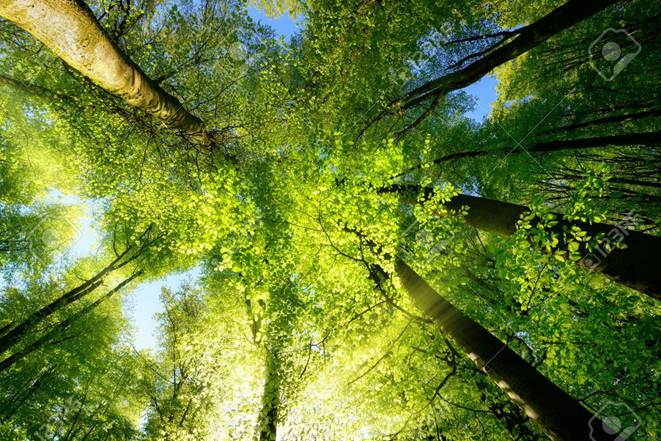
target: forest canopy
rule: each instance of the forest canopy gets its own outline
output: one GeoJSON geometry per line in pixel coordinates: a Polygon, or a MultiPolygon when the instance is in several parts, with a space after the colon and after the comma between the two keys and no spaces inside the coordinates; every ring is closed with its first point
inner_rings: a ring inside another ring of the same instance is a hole
{"type": "Polygon", "coordinates": [[[656,440],[660,434],[661,161],[660,10],[654,0],[4,0],[0,2],[0,440],[97,441],[269,441],[656,440]],[[163,280],[174,278],[182,283],[162,289],[147,307],[157,309],[153,345],[136,344],[136,322],[127,305],[163,280]],[[487,84],[497,84],[489,111],[474,117],[487,84]],[[285,35],[267,23],[294,25],[294,33],[285,35]]]}

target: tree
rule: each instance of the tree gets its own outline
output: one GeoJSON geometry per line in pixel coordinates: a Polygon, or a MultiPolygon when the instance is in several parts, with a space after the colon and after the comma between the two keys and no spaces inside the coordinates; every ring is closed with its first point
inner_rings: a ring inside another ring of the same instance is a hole
{"type": "Polygon", "coordinates": [[[41,1],[15,1],[4,4],[0,10],[0,16],[11,21],[32,34],[72,67],[107,91],[125,100],[128,104],[146,112],[161,120],[169,127],[180,130],[200,143],[212,148],[218,143],[200,119],[189,113],[179,101],[143,73],[141,69],[126,57],[97,22],[92,12],[83,1],[72,0],[65,3],[41,1]]]}
{"type": "Polygon", "coordinates": [[[264,1],[128,0],[15,1],[0,6],[0,172],[0,437],[15,439],[122,440],[301,439],[473,440],[476,433],[493,440],[654,438],[658,431],[658,279],[655,269],[659,230],[658,8],[649,0],[539,2],[420,0],[389,2],[357,0],[264,1]],[[157,280],[193,268],[200,278],[162,291],[156,343],[150,350],[131,347],[132,330],[124,311],[125,291],[134,283],[157,280]],[[286,10],[304,16],[295,35],[286,39],[253,17],[255,2],[274,15],[286,10]],[[477,100],[471,95],[486,74],[497,79],[497,99],[482,122],[469,116],[477,100]],[[94,255],[79,256],[81,243],[70,250],[78,216],[101,237],[94,255]]]}
{"type": "Polygon", "coordinates": [[[414,128],[430,115],[438,104],[449,92],[469,86],[497,67],[517,57],[545,41],[560,32],[586,19],[617,2],[618,1],[596,2],[569,1],[532,24],[513,30],[505,31],[500,33],[502,37],[499,42],[476,54],[472,54],[456,63],[453,67],[461,67],[457,71],[449,73],[414,89],[391,103],[389,111],[402,109],[406,110],[430,101],[430,106],[409,125],[403,129],[404,132],[414,128]],[[482,55],[480,59],[462,67],[465,62],[482,55]]]}
{"type": "MultiPolygon", "coordinates": [[[[529,207],[467,195],[456,195],[443,204],[444,208],[458,212],[467,207],[466,222],[475,228],[503,235],[512,235],[517,229],[522,218],[526,221],[525,228],[547,228],[553,236],[553,245],[547,250],[553,254],[559,253],[559,259],[571,252],[577,253],[571,260],[577,260],[579,264],[589,269],[601,272],[613,280],[657,298],[661,281],[658,274],[652,266],[653,256],[661,243],[659,237],[629,230],[622,226],[568,219],[561,214],[547,213],[543,220],[530,211],[529,207]],[[599,243],[591,247],[588,242],[589,238],[600,238],[613,243],[604,250],[599,243]]],[[[433,189],[412,188],[396,185],[380,190],[384,192],[394,191],[400,193],[408,203],[417,203],[417,198],[408,196],[410,190],[421,191],[427,198],[433,196],[433,189]]]]}
{"type": "Polygon", "coordinates": [[[439,327],[459,344],[478,367],[486,372],[499,387],[534,420],[541,426],[548,437],[554,440],[568,440],[589,437],[596,439],[615,439],[619,436],[604,422],[587,410],[578,402],[541,375],[513,351],[478,324],[474,322],[441,297],[413,270],[401,260],[397,260],[395,266],[401,283],[420,309],[433,318],[439,327]]]}

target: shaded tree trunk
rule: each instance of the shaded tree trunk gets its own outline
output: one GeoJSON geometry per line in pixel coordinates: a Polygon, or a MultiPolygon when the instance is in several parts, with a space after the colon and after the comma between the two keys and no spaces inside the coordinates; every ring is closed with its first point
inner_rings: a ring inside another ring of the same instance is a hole
{"type": "Polygon", "coordinates": [[[280,387],[281,383],[280,374],[280,365],[278,349],[266,348],[266,361],[265,380],[262,398],[262,406],[258,414],[257,427],[255,439],[261,441],[276,441],[277,429],[279,415],[280,399],[280,387]]]}
{"type": "Polygon", "coordinates": [[[51,328],[48,332],[31,343],[24,348],[14,353],[10,356],[0,362],[0,372],[9,368],[26,356],[36,351],[49,344],[55,343],[59,337],[61,341],[71,338],[63,335],[70,325],[83,316],[97,307],[106,300],[119,291],[133,280],[143,274],[143,271],[139,271],[120,283],[101,297],[51,328]]]}
{"type": "Polygon", "coordinates": [[[98,22],[83,0],[3,0],[0,4],[0,16],[14,23],[35,37],[73,68],[105,90],[122,99],[127,103],[163,121],[168,127],[179,130],[201,144],[214,148],[217,144],[212,133],[208,132],[200,119],[188,112],[178,100],[153,81],[118,48],[98,22]]]}
{"type": "Polygon", "coordinates": [[[513,59],[544,42],[555,35],[569,28],[614,4],[623,0],[571,0],[535,22],[519,30],[513,40],[503,45],[498,44],[481,59],[457,71],[431,81],[410,92],[405,98],[407,100],[419,97],[433,91],[440,94],[445,94],[451,91],[464,88],[477,81],[495,68],[513,59]]]}
{"type": "Polygon", "coordinates": [[[558,133],[565,132],[592,127],[622,122],[634,121],[647,118],[661,116],[661,111],[654,109],[631,113],[606,116],[599,118],[573,123],[562,126],[547,131],[544,133],[558,133]]]}
{"type": "MultiPolygon", "coordinates": [[[[435,159],[427,163],[436,165],[460,159],[475,158],[496,155],[511,155],[523,153],[546,153],[562,151],[570,151],[611,146],[657,146],[661,145],[661,132],[634,133],[564,140],[556,140],[531,143],[525,146],[520,146],[500,148],[492,150],[474,150],[452,153],[435,159]]],[[[423,163],[409,168],[402,172],[392,177],[394,178],[399,177],[405,174],[423,168],[423,163]]]]}
{"type": "MultiPolygon", "coordinates": [[[[549,229],[558,236],[559,242],[554,250],[567,251],[563,235],[565,231],[570,231],[572,227],[578,227],[594,239],[600,232],[611,245],[626,245],[624,249],[614,249],[607,251],[598,246],[598,250],[590,251],[582,243],[578,251],[584,258],[577,263],[582,266],[601,273],[614,281],[649,295],[657,300],[661,295],[661,273],[658,269],[659,254],[661,249],[661,237],[630,230],[625,227],[595,222],[589,223],[565,219],[564,215],[556,214],[557,225],[549,229]]],[[[458,210],[467,207],[469,212],[465,217],[465,221],[479,230],[491,232],[506,236],[512,235],[516,230],[517,223],[523,214],[531,211],[528,207],[476,196],[457,195],[444,205],[447,209],[458,210]]],[[[394,192],[399,194],[402,202],[413,204],[418,203],[417,195],[421,193],[426,197],[433,195],[433,189],[412,185],[394,185],[378,190],[383,193],[394,192]]],[[[533,225],[540,220],[532,220],[533,225]]]]}
{"type": "Polygon", "coordinates": [[[30,385],[23,385],[20,392],[16,394],[3,404],[3,408],[0,408],[0,422],[9,421],[12,417],[31,396],[42,387],[44,380],[55,372],[55,367],[45,367],[38,375],[36,379],[32,380],[30,385]]]}
{"type": "Polygon", "coordinates": [[[535,422],[541,427],[550,439],[560,441],[608,440],[615,441],[618,435],[611,435],[604,430],[604,423],[574,399],[540,373],[492,334],[441,297],[433,288],[405,263],[398,259],[395,266],[397,274],[404,288],[418,308],[431,317],[444,334],[453,338],[477,366],[482,370],[535,422]]]}
{"type": "MultiPolygon", "coordinates": [[[[414,128],[432,114],[434,110],[448,93],[464,88],[476,82],[497,67],[519,56],[541,44],[550,38],[590,17],[612,5],[627,0],[569,0],[569,1],[533,23],[515,31],[510,32],[498,43],[470,58],[484,54],[480,59],[458,70],[435,79],[411,91],[390,103],[388,107],[373,119],[359,134],[360,137],[370,125],[389,113],[411,108],[426,102],[431,102],[428,108],[413,122],[399,132],[399,136],[414,128]],[[511,35],[516,35],[506,42],[511,35]]],[[[458,63],[462,64],[467,58],[458,63]]]]}
{"type": "Polygon", "coordinates": [[[84,297],[92,292],[102,284],[104,279],[107,275],[131,262],[136,256],[131,257],[124,262],[120,262],[132,248],[128,248],[108,265],[91,278],[75,288],[67,292],[43,307],[33,313],[18,324],[11,323],[5,326],[0,331],[0,355],[15,345],[24,337],[39,323],[46,318],[72,303],[84,297]]]}

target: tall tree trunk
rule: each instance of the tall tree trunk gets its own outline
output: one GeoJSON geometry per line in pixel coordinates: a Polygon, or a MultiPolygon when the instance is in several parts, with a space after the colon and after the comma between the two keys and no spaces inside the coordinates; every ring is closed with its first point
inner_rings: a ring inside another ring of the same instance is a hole
{"type": "Polygon", "coordinates": [[[266,353],[266,359],[265,380],[262,399],[262,406],[258,415],[256,435],[255,439],[259,441],[275,441],[276,439],[279,414],[280,400],[280,387],[281,383],[280,374],[279,350],[275,348],[269,348],[267,344],[266,353]]]}
{"type": "Polygon", "coordinates": [[[481,52],[485,55],[478,60],[458,70],[435,79],[413,90],[393,101],[365,127],[359,132],[359,138],[366,131],[368,127],[387,114],[409,109],[427,102],[431,103],[426,110],[421,113],[414,122],[408,125],[398,133],[398,137],[417,126],[432,114],[434,110],[448,93],[467,87],[476,82],[500,65],[512,60],[544,42],[550,38],[603,10],[612,5],[626,0],[569,0],[569,1],[533,23],[506,35],[517,35],[508,42],[506,36],[500,42],[481,52]]]}
{"type": "Polygon", "coordinates": [[[618,435],[611,435],[604,430],[604,423],[574,399],[550,381],[492,334],[441,297],[433,288],[405,263],[398,259],[396,263],[396,272],[404,288],[417,306],[431,317],[444,334],[454,339],[463,349],[477,366],[481,369],[535,422],[541,427],[550,439],[559,441],[616,440],[618,435]]]}
{"type": "Polygon", "coordinates": [[[47,333],[40,337],[30,344],[0,362],[0,372],[9,368],[26,356],[42,348],[43,347],[56,341],[58,337],[65,339],[70,339],[61,335],[67,330],[70,325],[83,316],[97,307],[106,300],[119,291],[133,280],[143,274],[143,271],[139,271],[120,283],[101,297],[51,328],[47,333]]]}
{"type": "Polygon", "coordinates": [[[115,270],[124,266],[134,259],[133,257],[122,263],[119,263],[124,256],[129,252],[131,248],[127,248],[124,252],[104,268],[91,278],[80,285],[62,295],[33,313],[22,321],[15,325],[12,323],[4,327],[0,332],[0,355],[15,345],[33,329],[38,324],[43,320],[53,314],[70,304],[84,297],[92,292],[102,284],[105,277],[115,270]]]}
{"type": "MultiPolygon", "coordinates": [[[[573,227],[578,227],[592,237],[596,237],[600,233],[604,234],[610,245],[626,245],[624,249],[605,250],[601,246],[598,250],[590,251],[582,243],[578,251],[584,258],[577,263],[582,266],[601,273],[614,281],[649,295],[657,300],[661,295],[661,273],[658,269],[659,254],[661,249],[661,237],[630,230],[625,227],[601,223],[590,223],[566,220],[562,214],[556,214],[557,224],[549,230],[557,235],[559,242],[554,250],[568,251],[562,235],[573,227]]],[[[465,217],[465,221],[479,230],[491,232],[506,236],[512,235],[516,230],[516,226],[522,214],[530,212],[529,207],[475,196],[457,195],[444,205],[446,208],[459,211],[463,207],[468,207],[468,213],[465,217]]],[[[378,190],[383,193],[394,192],[398,193],[402,202],[413,204],[418,203],[417,195],[421,193],[426,197],[433,195],[433,189],[412,185],[394,185],[378,190]]],[[[539,220],[532,220],[533,225],[539,220]]]]}
{"type": "Polygon", "coordinates": [[[163,121],[168,127],[179,130],[192,138],[198,143],[215,148],[216,142],[211,133],[206,130],[202,121],[187,111],[176,98],[164,90],[152,80],[120,50],[97,21],[92,12],[82,0],[3,0],[0,4],[0,16],[14,23],[31,34],[73,68],[105,90],[121,98],[129,104],[163,121]]]}
{"type": "Polygon", "coordinates": [[[548,39],[622,0],[570,0],[537,21],[521,29],[516,33],[516,37],[502,46],[498,44],[482,58],[457,71],[431,81],[413,90],[406,96],[406,100],[414,99],[432,92],[442,95],[469,86],[497,67],[513,59],[544,42],[548,39]]]}
{"type": "MultiPolygon", "coordinates": [[[[631,133],[619,135],[613,135],[585,138],[536,142],[523,146],[508,147],[489,150],[471,150],[454,153],[439,157],[427,163],[436,165],[460,159],[484,157],[495,155],[511,155],[523,153],[547,153],[551,152],[579,150],[599,147],[616,146],[657,146],[661,145],[661,132],[657,131],[655,132],[637,133],[631,133]]],[[[423,163],[409,168],[393,177],[397,178],[407,173],[423,168],[423,163]]]]}

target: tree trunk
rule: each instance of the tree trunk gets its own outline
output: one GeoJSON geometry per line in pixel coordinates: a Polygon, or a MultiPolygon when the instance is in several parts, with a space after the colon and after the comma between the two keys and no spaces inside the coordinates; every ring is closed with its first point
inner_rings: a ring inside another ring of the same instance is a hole
{"type": "Polygon", "coordinates": [[[64,333],[69,326],[81,317],[94,309],[136,278],[143,274],[143,271],[139,271],[123,281],[101,297],[92,303],[88,305],[56,325],[44,335],[22,349],[0,362],[0,372],[4,371],[23,358],[28,355],[55,341],[57,337],[64,333]]]}
{"type": "MultiPolygon", "coordinates": [[[[520,146],[500,148],[492,150],[472,150],[454,153],[439,157],[428,163],[436,165],[459,159],[482,157],[494,155],[511,155],[523,153],[545,153],[561,151],[567,151],[610,146],[657,146],[661,145],[661,132],[636,133],[632,133],[620,135],[612,135],[577,139],[545,141],[532,143],[525,146],[520,146]]],[[[407,173],[423,168],[423,163],[409,168],[393,177],[397,178],[407,173]]]]}
{"type": "MultiPolygon", "coordinates": [[[[549,229],[558,236],[559,242],[554,250],[568,251],[562,238],[564,231],[570,231],[573,226],[578,227],[593,238],[602,233],[607,237],[603,240],[611,245],[626,245],[624,249],[613,249],[608,251],[599,246],[597,250],[590,251],[582,244],[577,251],[584,257],[577,263],[588,269],[600,272],[612,280],[658,299],[661,295],[661,272],[658,268],[659,253],[661,249],[661,237],[646,234],[615,225],[566,220],[562,214],[556,214],[557,225],[549,229]]],[[[522,214],[530,212],[529,207],[475,196],[457,195],[444,205],[448,209],[459,210],[463,207],[468,207],[468,213],[465,217],[465,221],[479,230],[491,232],[506,236],[512,235],[516,230],[516,225],[522,214]]],[[[412,185],[394,185],[378,190],[383,193],[392,192],[399,193],[403,202],[411,204],[418,203],[417,194],[423,193],[426,198],[433,194],[433,189],[412,185]]],[[[533,225],[539,220],[532,220],[533,225]]]]}
{"type": "Polygon", "coordinates": [[[513,40],[501,46],[496,45],[493,50],[479,60],[457,71],[431,81],[410,92],[405,98],[397,102],[403,105],[403,101],[413,100],[431,92],[440,95],[469,86],[497,67],[513,59],[544,42],[550,38],[618,2],[623,0],[571,0],[535,22],[521,29],[513,40]]]}
{"type": "Polygon", "coordinates": [[[574,399],[541,374],[533,367],[488,331],[445,300],[402,260],[396,260],[396,272],[405,290],[419,308],[431,317],[444,334],[454,339],[463,349],[477,366],[482,370],[535,422],[541,427],[550,439],[561,441],[588,441],[616,440],[618,435],[609,435],[604,429],[604,423],[574,399]]]}
{"type": "Polygon", "coordinates": [[[276,349],[275,353],[267,346],[266,353],[266,361],[265,380],[262,401],[262,406],[259,413],[257,423],[257,433],[255,438],[260,441],[276,441],[280,401],[280,386],[281,382],[279,368],[279,355],[276,349]]]}
{"type": "Polygon", "coordinates": [[[127,250],[121,254],[113,261],[94,276],[80,285],[62,295],[33,313],[18,324],[12,327],[12,323],[3,329],[0,333],[0,355],[15,345],[39,323],[46,318],[70,304],[84,297],[92,292],[102,284],[104,279],[108,274],[130,262],[134,258],[131,258],[125,262],[120,264],[120,260],[126,255],[131,248],[127,248],[127,250]]]}
{"type": "Polygon", "coordinates": [[[10,420],[13,416],[21,407],[35,392],[41,388],[46,378],[55,372],[55,367],[46,367],[38,374],[37,378],[30,382],[29,386],[25,385],[21,390],[21,392],[16,394],[3,404],[4,408],[0,408],[0,423],[10,420]]]}
{"type": "Polygon", "coordinates": [[[211,134],[207,132],[202,121],[187,111],[179,101],[155,83],[117,47],[97,21],[93,14],[82,0],[3,0],[0,4],[0,16],[14,23],[35,37],[73,68],[105,90],[121,98],[130,105],[158,118],[171,128],[179,130],[199,143],[213,148],[216,143],[211,134]]]}
{"type": "Polygon", "coordinates": [[[657,117],[661,116],[661,111],[654,109],[632,113],[606,116],[599,118],[569,124],[552,129],[551,129],[543,133],[557,133],[573,131],[574,130],[622,122],[635,121],[651,117],[657,117]]]}

